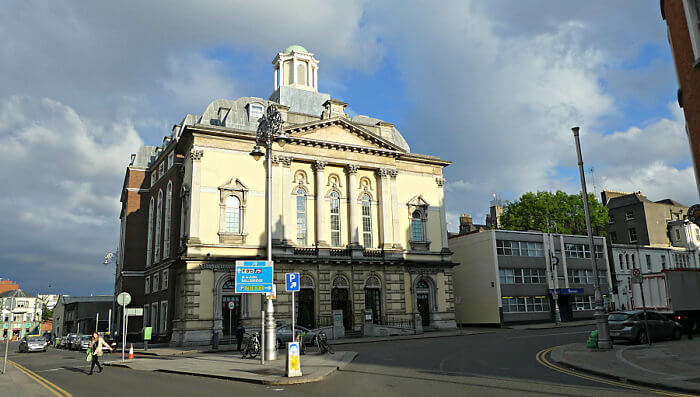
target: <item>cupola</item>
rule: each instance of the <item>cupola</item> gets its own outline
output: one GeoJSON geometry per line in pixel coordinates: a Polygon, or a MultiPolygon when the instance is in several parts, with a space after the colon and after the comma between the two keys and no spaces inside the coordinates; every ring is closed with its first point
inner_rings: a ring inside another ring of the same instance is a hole
{"type": "Polygon", "coordinates": [[[314,59],[314,54],[310,52],[300,45],[291,45],[282,52],[278,53],[272,62],[274,67],[274,89],[277,90],[283,86],[292,87],[309,91],[318,92],[318,60],[314,59]]]}

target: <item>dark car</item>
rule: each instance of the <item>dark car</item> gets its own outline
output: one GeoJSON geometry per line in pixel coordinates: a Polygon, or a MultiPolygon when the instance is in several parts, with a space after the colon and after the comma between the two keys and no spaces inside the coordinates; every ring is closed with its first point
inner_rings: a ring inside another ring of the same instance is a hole
{"type": "Polygon", "coordinates": [[[661,314],[651,311],[647,311],[647,317],[648,327],[650,335],[647,335],[647,331],[644,322],[644,313],[640,310],[632,310],[634,311],[613,312],[608,315],[609,332],[612,340],[626,340],[642,344],[647,343],[650,339],[680,339],[681,335],[681,326],[676,322],[669,319],[661,314]]]}
{"type": "MultiPolygon", "coordinates": [[[[276,328],[277,340],[277,344],[278,348],[286,348],[286,343],[287,343],[292,341],[291,332],[291,325],[283,325],[276,328]]],[[[304,334],[304,345],[311,346],[316,333],[304,327],[299,326],[295,326],[295,334],[298,336],[304,334]]]]}
{"type": "Polygon", "coordinates": [[[91,335],[80,335],[80,337],[76,339],[75,347],[75,351],[76,350],[86,351],[89,347],[90,339],[91,339],[91,335]]]}
{"type": "Polygon", "coordinates": [[[76,343],[80,336],[79,334],[72,333],[67,335],[67,349],[70,350],[74,350],[76,347],[76,343]]]}
{"type": "Polygon", "coordinates": [[[45,352],[47,347],[47,340],[41,336],[37,335],[30,335],[22,338],[19,345],[19,352],[26,352],[41,351],[45,352]]]}

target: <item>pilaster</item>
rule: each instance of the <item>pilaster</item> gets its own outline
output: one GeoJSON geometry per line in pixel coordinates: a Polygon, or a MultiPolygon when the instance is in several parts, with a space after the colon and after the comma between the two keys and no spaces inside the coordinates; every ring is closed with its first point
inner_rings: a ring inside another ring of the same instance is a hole
{"type": "Polygon", "coordinates": [[[325,216],[326,218],[325,201],[323,192],[324,180],[324,170],[327,163],[326,161],[315,161],[313,165],[313,169],[315,173],[315,202],[316,206],[315,210],[316,226],[315,230],[317,247],[326,247],[328,246],[326,238],[326,223],[325,216]]]}
{"type": "Polygon", "coordinates": [[[379,198],[380,224],[379,235],[381,246],[382,248],[387,249],[392,248],[393,244],[392,231],[390,187],[389,184],[389,175],[391,170],[386,168],[380,168],[375,171],[379,179],[379,198]]]}
{"type": "Polygon", "coordinates": [[[398,202],[397,181],[398,170],[392,168],[389,172],[390,177],[391,197],[392,223],[392,227],[393,243],[395,248],[402,249],[402,240],[400,230],[398,202]]]}
{"type": "Polygon", "coordinates": [[[360,245],[359,235],[357,197],[356,198],[357,188],[357,172],[359,169],[358,165],[351,164],[346,166],[346,172],[348,179],[348,192],[347,196],[348,200],[348,213],[350,229],[350,243],[351,247],[359,247],[360,245]]]}
{"type": "Polygon", "coordinates": [[[190,197],[190,224],[188,236],[189,236],[189,242],[196,243],[201,243],[199,235],[201,197],[201,162],[204,152],[200,149],[192,149],[190,152],[192,163],[192,175],[190,197]]]}
{"type": "Polygon", "coordinates": [[[441,251],[445,252],[449,251],[448,244],[448,236],[447,229],[446,212],[444,198],[445,198],[444,191],[444,185],[446,181],[444,177],[436,177],[436,183],[438,187],[440,200],[439,203],[440,208],[441,236],[441,251]]]}

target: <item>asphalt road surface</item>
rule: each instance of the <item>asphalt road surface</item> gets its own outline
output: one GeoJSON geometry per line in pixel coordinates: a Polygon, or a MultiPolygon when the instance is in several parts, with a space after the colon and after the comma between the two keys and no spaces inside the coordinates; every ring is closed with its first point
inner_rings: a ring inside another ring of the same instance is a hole
{"type": "Polygon", "coordinates": [[[88,376],[89,365],[83,352],[50,349],[45,353],[17,353],[15,344],[11,345],[9,358],[47,380],[52,392],[46,391],[48,396],[160,396],[229,396],[233,393],[253,393],[260,395],[306,396],[310,395],[357,396],[434,396],[505,396],[542,395],[599,396],[654,394],[644,388],[632,390],[614,382],[599,382],[567,374],[544,366],[536,357],[537,353],[546,348],[574,342],[584,343],[593,326],[542,330],[494,330],[489,334],[383,342],[340,345],[335,349],[356,351],[360,354],[350,365],[320,383],[286,386],[268,386],[231,381],[162,373],[137,371],[124,368],[106,367],[104,372],[88,376]]]}

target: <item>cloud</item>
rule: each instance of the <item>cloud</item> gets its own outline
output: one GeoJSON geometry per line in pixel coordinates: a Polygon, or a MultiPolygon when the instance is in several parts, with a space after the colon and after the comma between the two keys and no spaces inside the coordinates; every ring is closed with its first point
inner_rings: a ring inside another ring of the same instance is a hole
{"type": "Polygon", "coordinates": [[[0,219],[4,220],[0,233],[0,269],[5,277],[11,276],[29,291],[45,289],[50,281],[56,287],[69,287],[85,293],[103,291],[112,283],[109,271],[101,266],[101,260],[106,252],[116,249],[117,220],[120,207],[119,199],[123,169],[130,153],[143,142],[129,122],[103,124],[81,117],[70,107],[51,99],[14,96],[0,99],[0,153],[0,184],[6,187],[0,200],[0,219]],[[65,264],[63,270],[55,269],[56,263],[65,264]],[[97,273],[103,278],[93,278],[97,273]]]}

